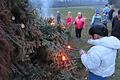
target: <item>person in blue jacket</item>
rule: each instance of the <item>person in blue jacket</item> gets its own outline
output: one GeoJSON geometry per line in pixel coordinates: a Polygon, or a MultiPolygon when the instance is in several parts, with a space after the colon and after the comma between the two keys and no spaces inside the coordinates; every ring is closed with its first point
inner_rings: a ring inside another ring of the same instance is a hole
{"type": "Polygon", "coordinates": [[[110,9],[108,5],[109,4],[106,4],[103,10],[103,15],[105,13],[109,14],[110,9]]]}
{"type": "Polygon", "coordinates": [[[91,25],[91,26],[98,25],[102,24],[102,18],[100,14],[100,10],[97,8],[96,7],[95,13],[92,18],[91,25]]]}
{"type": "Polygon", "coordinates": [[[107,29],[108,20],[109,22],[109,17],[108,13],[104,13],[103,16],[103,23],[107,29]]]}

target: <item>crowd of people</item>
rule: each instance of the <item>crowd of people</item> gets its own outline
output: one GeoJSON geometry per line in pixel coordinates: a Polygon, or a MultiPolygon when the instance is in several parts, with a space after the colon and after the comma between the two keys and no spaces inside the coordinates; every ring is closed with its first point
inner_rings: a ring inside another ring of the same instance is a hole
{"type": "MultiPolygon", "coordinates": [[[[84,50],[80,50],[79,52],[81,56],[81,60],[83,64],[86,68],[87,69],[89,74],[88,75],[88,80],[108,80],[109,77],[113,75],[115,71],[116,57],[118,49],[120,49],[120,10],[118,10],[118,16],[117,14],[114,18],[113,15],[114,11],[115,13],[115,9],[106,5],[105,6],[102,12],[101,10],[100,12],[99,8],[96,9],[94,14],[91,20],[91,25],[89,31],[90,39],[88,41],[89,44],[93,45],[86,53],[84,50]],[[111,35],[108,35],[108,22],[111,22],[112,24],[111,31],[111,35]],[[100,15],[102,14],[103,16],[100,15]]],[[[66,26],[69,28],[73,26],[70,25],[75,24],[76,28],[75,27],[76,37],[78,39],[82,38],[81,37],[81,32],[82,30],[85,26],[85,20],[81,13],[82,12],[78,12],[77,16],[73,21],[73,17],[71,12],[69,11],[67,14],[66,22],[66,26]]],[[[59,20],[58,22],[60,22],[59,20]]]]}
{"type": "MultiPolygon", "coordinates": [[[[66,21],[66,28],[70,33],[71,29],[72,31],[74,27],[73,26],[74,23],[76,27],[75,26],[75,31],[76,37],[79,41],[81,37],[81,34],[82,30],[85,26],[85,18],[83,17],[81,12],[79,12],[77,13],[77,17],[74,19],[72,15],[71,11],[68,11],[66,19],[65,23],[66,21]]],[[[57,24],[61,24],[61,19],[60,12],[59,14],[57,10],[57,17],[56,15],[57,20],[56,18],[57,22],[57,24]]]]}
{"type": "MultiPolygon", "coordinates": [[[[120,29],[117,29],[117,31],[113,29],[113,28],[116,23],[116,19],[117,19],[119,15],[119,11],[118,10],[118,15],[115,19],[115,16],[113,19],[113,14],[115,11],[116,10],[112,7],[110,7],[106,4],[102,11],[98,8],[95,9],[95,13],[92,17],[91,22],[90,26],[91,24],[91,27],[95,25],[102,25],[102,24],[106,27],[104,28],[108,28],[108,22],[111,22],[112,24],[112,30],[111,35],[114,35],[115,37],[114,33],[115,34],[114,32],[116,32],[120,29]]],[[[70,32],[72,30],[73,26],[74,23],[76,27],[75,26],[75,31],[76,37],[79,41],[81,37],[81,35],[82,29],[85,28],[86,22],[85,18],[83,17],[81,12],[79,12],[77,13],[77,17],[75,18],[73,18],[72,13],[71,11],[68,11],[66,19],[65,23],[66,21],[66,27],[70,32]]],[[[57,24],[61,24],[61,15],[59,11],[57,11],[57,15],[56,18],[57,24]]],[[[120,38],[120,36],[116,34],[116,38],[117,37],[119,36],[120,38]]],[[[119,18],[118,20],[117,24],[119,22],[119,18]]]]}

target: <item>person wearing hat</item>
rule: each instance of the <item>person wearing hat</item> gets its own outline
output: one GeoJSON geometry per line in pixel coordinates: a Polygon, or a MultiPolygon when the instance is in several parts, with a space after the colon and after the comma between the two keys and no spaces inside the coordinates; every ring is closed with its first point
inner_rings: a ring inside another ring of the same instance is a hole
{"type": "Polygon", "coordinates": [[[109,76],[111,76],[115,71],[115,64],[116,64],[115,62],[117,53],[117,49],[120,49],[120,40],[113,36],[108,36],[108,30],[103,26],[105,25],[96,25],[92,27],[89,30],[90,39],[88,41],[89,44],[93,45],[87,52],[87,53],[84,51],[83,50],[79,51],[79,52],[81,56],[81,60],[83,64],[87,69],[89,73],[88,76],[88,80],[107,80],[109,76]]]}
{"type": "Polygon", "coordinates": [[[107,3],[103,9],[103,14],[107,13],[108,15],[110,10],[110,9],[107,3]]]}
{"type": "Polygon", "coordinates": [[[101,18],[100,12],[98,8],[96,8],[95,13],[92,18],[91,24],[92,26],[95,25],[99,25],[103,22],[101,22],[102,20],[102,16],[101,18]]]}
{"type": "Polygon", "coordinates": [[[103,16],[103,23],[107,29],[107,25],[108,23],[109,17],[108,13],[104,13],[103,16]]]}

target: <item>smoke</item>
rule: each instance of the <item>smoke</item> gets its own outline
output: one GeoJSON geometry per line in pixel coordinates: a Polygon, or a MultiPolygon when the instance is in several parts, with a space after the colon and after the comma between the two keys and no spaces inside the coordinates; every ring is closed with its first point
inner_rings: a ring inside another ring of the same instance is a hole
{"type": "Polygon", "coordinates": [[[51,8],[53,4],[53,0],[29,0],[29,2],[33,7],[37,9],[39,15],[46,17],[50,17],[52,15],[52,11],[49,9],[51,8]]]}

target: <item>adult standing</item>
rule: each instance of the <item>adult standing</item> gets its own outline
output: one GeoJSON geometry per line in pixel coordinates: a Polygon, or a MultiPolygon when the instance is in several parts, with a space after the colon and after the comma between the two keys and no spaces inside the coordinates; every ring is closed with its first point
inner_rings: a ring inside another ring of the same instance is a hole
{"type": "Polygon", "coordinates": [[[120,8],[118,11],[118,15],[113,18],[112,25],[111,35],[117,37],[120,41],[120,8]]]}
{"type": "Polygon", "coordinates": [[[111,5],[111,8],[109,12],[109,20],[112,21],[113,17],[113,13],[116,11],[114,9],[111,5]]]}
{"type": "Polygon", "coordinates": [[[74,23],[75,23],[76,27],[75,31],[76,33],[76,38],[79,40],[81,38],[81,34],[82,30],[83,29],[85,25],[85,21],[82,16],[81,12],[78,12],[77,16],[74,23]]]}

